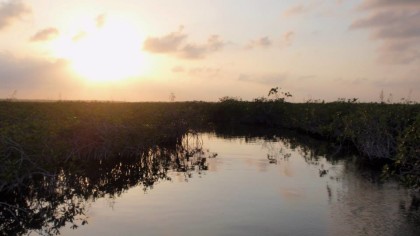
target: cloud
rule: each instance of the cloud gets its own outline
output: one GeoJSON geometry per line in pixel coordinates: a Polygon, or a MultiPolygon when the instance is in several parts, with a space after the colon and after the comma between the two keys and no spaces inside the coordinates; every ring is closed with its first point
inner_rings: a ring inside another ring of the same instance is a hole
{"type": "Polygon", "coordinates": [[[226,43],[217,35],[213,35],[209,36],[207,42],[202,44],[190,43],[187,42],[188,35],[183,32],[183,26],[178,31],[170,33],[161,37],[149,37],[144,41],[143,46],[143,50],[154,53],[161,54],[167,54],[175,56],[179,58],[190,59],[201,59],[205,57],[210,53],[218,51],[222,49],[226,43]]]}
{"type": "Polygon", "coordinates": [[[300,4],[292,6],[284,11],[282,15],[285,17],[290,17],[302,14],[308,11],[309,11],[309,7],[306,6],[302,4],[300,4]]]}
{"type": "Polygon", "coordinates": [[[283,34],[281,45],[282,44],[284,46],[289,46],[293,43],[295,36],[295,32],[293,31],[288,31],[283,34]]]}
{"type": "Polygon", "coordinates": [[[418,40],[414,39],[401,39],[399,40],[386,40],[378,47],[378,51],[380,56],[378,61],[385,64],[410,64],[415,61],[420,59],[420,52],[419,48],[420,46],[418,40]]]}
{"type": "Polygon", "coordinates": [[[87,33],[84,31],[82,31],[78,33],[72,37],[72,41],[75,42],[76,42],[86,37],[87,33]]]}
{"type": "Polygon", "coordinates": [[[96,27],[99,28],[103,27],[106,21],[106,14],[101,14],[99,15],[95,18],[96,22],[96,27]]]}
{"type": "Polygon", "coordinates": [[[23,19],[21,18],[30,13],[31,13],[31,9],[21,1],[10,1],[8,2],[0,2],[0,30],[4,29],[5,28],[10,25],[16,20],[23,19]]]}
{"type": "Polygon", "coordinates": [[[197,77],[203,77],[212,78],[220,76],[221,70],[220,68],[207,67],[205,66],[203,67],[196,67],[190,68],[189,73],[189,74],[194,76],[197,77]]]}
{"type": "Polygon", "coordinates": [[[271,47],[275,45],[278,45],[283,48],[284,47],[291,46],[294,40],[295,36],[295,32],[291,30],[284,33],[283,34],[279,40],[278,38],[275,42],[268,36],[261,37],[257,39],[251,40],[248,43],[245,47],[245,49],[250,49],[261,48],[266,49],[271,47]]]}
{"type": "Polygon", "coordinates": [[[407,10],[399,10],[393,9],[374,12],[368,17],[356,20],[352,23],[351,28],[370,28],[374,30],[373,37],[378,39],[397,38],[403,38],[420,37],[420,5],[417,9],[407,10]]]}
{"type": "Polygon", "coordinates": [[[209,51],[217,51],[221,49],[225,46],[226,43],[223,41],[219,35],[212,35],[208,38],[207,47],[209,51]]]}
{"type": "Polygon", "coordinates": [[[189,59],[200,59],[205,57],[208,49],[206,45],[199,45],[191,44],[187,44],[179,50],[178,55],[179,57],[189,59]]]}
{"type": "Polygon", "coordinates": [[[18,89],[21,98],[23,93],[29,99],[34,93],[38,93],[40,95],[51,92],[51,94],[56,94],[60,91],[63,91],[67,88],[77,85],[77,84],[69,71],[68,62],[64,60],[59,60],[49,61],[38,58],[17,58],[10,54],[6,53],[0,53],[0,97],[5,98],[13,91],[18,89]]]}
{"type": "Polygon", "coordinates": [[[378,47],[379,57],[379,61],[386,63],[397,64],[409,64],[420,59],[420,1],[414,0],[364,0],[358,8],[361,11],[366,13],[365,17],[354,20],[350,26],[350,29],[366,29],[370,31],[372,39],[382,44],[378,47]]]}
{"type": "Polygon", "coordinates": [[[380,8],[399,7],[418,7],[420,4],[420,2],[417,0],[366,0],[362,2],[362,3],[359,7],[359,9],[365,9],[380,8]]]}
{"type": "Polygon", "coordinates": [[[177,52],[182,44],[188,36],[182,32],[182,28],[181,27],[178,31],[174,32],[172,32],[164,36],[160,37],[148,37],[145,41],[143,45],[143,49],[150,52],[155,53],[170,53],[177,52]]]}
{"type": "Polygon", "coordinates": [[[191,59],[197,59],[204,58],[208,53],[215,52],[220,50],[224,47],[225,43],[225,42],[221,40],[220,36],[216,35],[210,35],[206,44],[186,44],[179,52],[179,56],[184,58],[191,59]]]}
{"type": "Polygon", "coordinates": [[[272,46],[272,41],[268,36],[264,36],[264,37],[259,38],[255,40],[251,40],[245,47],[246,49],[263,48],[268,48],[272,46]]]}
{"type": "MultiPolygon", "coordinates": [[[[291,6],[284,11],[283,10],[282,16],[287,18],[307,14],[323,6],[325,2],[324,0],[315,0],[317,1],[312,1],[308,2],[305,4],[298,4],[291,6]]],[[[341,1],[337,1],[336,4],[339,5],[341,4],[341,1]]]]}
{"type": "Polygon", "coordinates": [[[59,33],[58,29],[51,27],[39,31],[33,35],[30,39],[31,42],[47,41],[52,39],[58,36],[59,34],[59,33]]]}
{"type": "Polygon", "coordinates": [[[287,31],[282,35],[280,39],[273,43],[273,40],[269,37],[267,36],[261,37],[257,39],[249,41],[247,45],[245,45],[245,49],[251,49],[260,48],[264,49],[271,48],[274,44],[278,45],[282,48],[286,47],[291,46],[294,40],[295,36],[295,32],[293,31],[287,31]]]}
{"type": "Polygon", "coordinates": [[[332,1],[318,0],[312,0],[310,1],[305,1],[305,3],[300,3],[292,5],[281,13],[281,17],[285,18],[289,18],[298,17],[309,17],[307,16],[326,17],[337,16],[338,11],[339,13],[339,8],[343,6],[345,1],[349,0],[336,0],[332,1]]]}

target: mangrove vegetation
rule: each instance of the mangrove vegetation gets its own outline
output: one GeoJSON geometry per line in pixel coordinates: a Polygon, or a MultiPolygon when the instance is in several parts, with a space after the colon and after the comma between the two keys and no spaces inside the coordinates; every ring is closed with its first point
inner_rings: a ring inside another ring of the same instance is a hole
{"type": "MultiPolygon", "coordinates": [[[[129,188],[141,185],[146,191],[158,182],[169,180],[168,171],[181,172],[188,178],[207,170],[207,158],[215,158],[217,154],[203,148],[198,132],[214,132],[221,136],[262,137],[281,137],[292,145],[300,145],[315,153],[325,154],[329,158],[334,158],[341,153],[355,153],[364,165],[379,169],[384,177],[398,178],[403,184],[415,189],[420,187],[420,104],[359,103],[354,99],[327,103],[323,102],[289,103],[290,93],[281,93],[276,89],[272,89],[268,97],[258,98],[253,101],[243,101],[237,98],[225,97],[218,102],[159,102],[151,103],[85,102],[70,101],[48,102],[34,102],[0,101],[0,233],[5,234],[23,234],[33,230],[46,234],[57,234],[66,223],[71,223],[75,228],[87,222],[84,211],[86,200],[106,196],[117,196],[129,188]],[[316,142],[298,138],[302,135],[312,137],[308,140],[323,140],[328,146],[320,145],[316,142]]],[[[268,158],[271,164],[276,161],[269,154],[268,158]]]]}

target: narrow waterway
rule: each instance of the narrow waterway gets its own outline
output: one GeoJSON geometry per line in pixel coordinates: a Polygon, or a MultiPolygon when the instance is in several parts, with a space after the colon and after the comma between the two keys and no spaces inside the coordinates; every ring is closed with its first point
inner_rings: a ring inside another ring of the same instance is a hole
{"type": "Polygon", "coordinates": [[[260,235],[420,235],[419,202],[415,194],[391,181],[382,181],[375,172],[357,167],[355,157],[331,159],[321,155],[316,155],[314,151],[278,138],[269,139],[232,137],[228,138],[218,137],[214,134],[205,133],[200,136],[202,146],[210,151],[206,153],[206,168],[191,167],[184,172],[171,170],[166,178],[149,187],[138,185],[116,196],[99,198],[88,202],[86,214],[88,223],[75,229],[65,228],[61,230],[61,235],[260,235]]]}

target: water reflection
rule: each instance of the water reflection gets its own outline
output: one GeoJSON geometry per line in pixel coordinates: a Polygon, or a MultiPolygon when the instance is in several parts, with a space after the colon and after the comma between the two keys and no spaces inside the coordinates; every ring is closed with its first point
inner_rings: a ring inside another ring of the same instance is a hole
{"type": "Polygon", "coordinates": [[[403,188],[394,182],[381,180],[379,172],[363,167],[351,152],[326,142],[289,132],[268,130],[250,130],[241,128],[236,130],[221,129],[214,133],[191,133],[168,145],[156,146],[128,155],[120,155],[105,158],[77,159],[60,166],[56,172],[27,175],[9,191],[2,191],[0,198],[0,233],[9,235],[26,234],[34,231],[44,235],[61,233],[65,235],[139,235],[254,235],[258,234],[269,235],[418,235],[420,231],[419,199],[414,192],[403,188]]]}
{"type": "Polygon", "coordinates": [[[66,225],[74,229],[87,223],[86,211],[91,202],[98,198],[119,196],[124,192],[136,186],[141,186],[144,191],[152,188],[158,181],[169,180],[168,171],[174,171],[182,173],[185,178],[190,178],[195,174],[199,175],[208,168],[207,158],[212,158],[216,155],[204,150],[202,146],[202,141],[199,135],[195,133],[188,133],[172,146],[156,146],[140,152],[130,155],[102,158],[80,159],[71,161],[60,167],[58,171],[54,173],[33,171],[24,175],[14,181],[2,181],[3,190],[0,196],[0,226],[1,234],[8,235],[15,235],[24,234],[34,231],[44,235],[60,234],[60,229],[66,225]]]}
{"type": "MultiPolygon", "coordinates": [[[[318,140],[309,137],[286,132],[279,136],[274,133],[265,133],[262,137],[242,129],[232,133],[223,132],[218,136],[230,140],[239,140],[252,145],[259,145],[266,155],[267,164],[276,165],[282,177],[293,179],[293,183],[289,185],[288,180],[280,179],[275,180],[281,183],[280,192],[281,198],[291,204],[295,202],[306,204],[316,198],[319,192],[311,190],[311,185],[316,185],[319,189],[324,184],[326,205],[323,205],[324,201],[316,202],[327,210],[326,214],[323,210],[317,212],[327,220],[324,231],[314,228],[298,233],[305,235],[414,235],[420,235],[420,228],[419,195],[417,191],[404,189],[395,181],[383,179],[380,171],[367,167],[349,150],[318,140]],[[298,163],[301,158],[309,167],[298,163]],[[313,172],[311,176],[301,177],[309,172],[313,172]],[[314,179],[317,174],[318,179],[314,179]]],[[[254,163],[257,170],[261,170],[261,165],[256,161],[245,160],[247,164],[254,163]]],[[[310,212],[315,206],[308,206],[306,210],[310,212]]],[[[277,232],[289,233],[293,231],[281,231],[277,232]]],[[[264,171],[269,171],[265,166],[264,171]]]]}
{"type": "Polygon", "coordinates": [[[418,193],[403,188],[396,182],[390,180],[386,181],[382,179],[379,173],[359,166],[356,161],[349,160],[340,162],[341,168],[335,169],[328,174],[327,190],[331,215],[330,220],[330,233],[340,235],[416,235],[420,234],[419,221],[420,212],[408,206],[410,202],[415,202],[418,197],[418,193]],[[407,204],[407,208],[401,208],[398,202],[403,202],[407,204]]]}

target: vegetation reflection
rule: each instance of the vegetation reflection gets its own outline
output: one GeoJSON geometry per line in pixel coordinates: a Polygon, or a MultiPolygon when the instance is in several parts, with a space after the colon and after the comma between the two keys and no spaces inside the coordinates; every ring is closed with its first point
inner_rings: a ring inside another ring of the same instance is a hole
{"type": "MultiPolygon", "coordinates": [[[[31,172],[27,172],[13,180],[6,181],[2,180],[0,200],[0,225],[1,233],[7,235],[23,234],[32,231],[36,231],[42,234],[50,235],[59,233],[61,227],[71,223],[72,229],[87,223],[86,211],[91,201],[105,196],[114,197],[119,196],[125,191],[135,186],[142,186],[145,191],[151,188],[160,181],[170,180],[168,173],[172,171],[184,173],[186,178],[191,178],[194,172],[199,175],[208,168],[206,159],[216,156],[208,151],[204,150],[202,141],[198,133],[188,133],[179,137],[173,145],[156,146],[128,155],[110,156],[106,158],[93,158],[72,160],[65,165],[61,165],[56,172],[48,171],[37,165],[27,157],[21,159],[19,164],[28,166],[32,165],[31,172]]],[[[2,177],[9,174],[2,170],[2,177]]]]}

